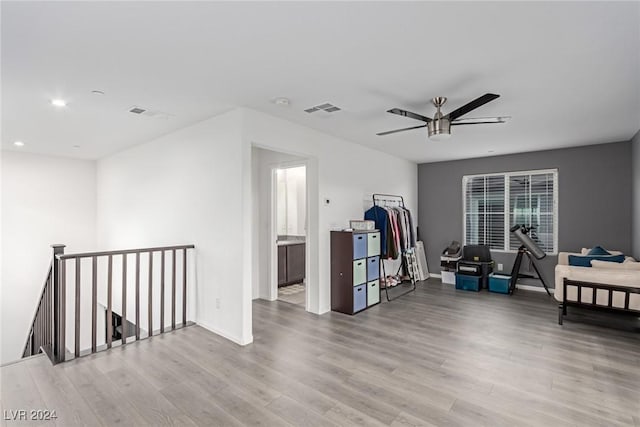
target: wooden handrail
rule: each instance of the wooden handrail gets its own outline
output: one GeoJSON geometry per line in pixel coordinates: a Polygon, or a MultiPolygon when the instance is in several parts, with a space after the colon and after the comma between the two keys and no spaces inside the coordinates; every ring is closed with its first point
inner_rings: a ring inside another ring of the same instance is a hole
{"type": "Polygon", "coordinates": [[[143,248],[133,249],[117,250],[94,252],[89,252],[73,254],[65,254],[57,255],[57,258],[61,260],[81,258],[88,258],[101,256],[131,254],[153,252],[192,249],[196,246],[192,244],[190,245],[181,245],[158,247],[143,248]]]}

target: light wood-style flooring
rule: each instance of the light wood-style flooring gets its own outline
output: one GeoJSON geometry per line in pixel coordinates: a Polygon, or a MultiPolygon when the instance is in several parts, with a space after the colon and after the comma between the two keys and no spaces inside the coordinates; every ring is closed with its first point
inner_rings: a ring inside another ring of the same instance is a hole
{"type": "MultiPolygon", "coordinates": [[[[557,325],[556,304],[544,294],[522,291],[513,296],[459,291],[432,279],[414,293],[353,316],[331,313],[319,317],[289,303],[258,301],[253,303],[254,343],[242,348],[196,325],[53,367],[45,357],[37,357],[0,368],[2,386],[1,399],[3,411],[22,409],[56,409],[58,420],[40,425],[139,425],[234,426],[238,425],[351,426],[640,426],[640,321],[629,317],[617,318],[605,327],[608,317],[596,316],[570,308],[564,326],[557,325]]],[[[20,426],[38,423],[2,421],[3,425],[20,426]]]]}

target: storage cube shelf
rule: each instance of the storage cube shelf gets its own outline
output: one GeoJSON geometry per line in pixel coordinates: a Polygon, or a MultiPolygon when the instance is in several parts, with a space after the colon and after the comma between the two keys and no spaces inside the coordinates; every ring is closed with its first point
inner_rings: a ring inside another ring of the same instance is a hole
{"type": "Polygon", "coordinates": [[[354,232],[340,231],[331,231],[331,310],[349,314],[354,314],[367,308],[380,303],[380,288],[379,284],[380,268],[380,233],[376,230],[363,230],[354,232]]]}

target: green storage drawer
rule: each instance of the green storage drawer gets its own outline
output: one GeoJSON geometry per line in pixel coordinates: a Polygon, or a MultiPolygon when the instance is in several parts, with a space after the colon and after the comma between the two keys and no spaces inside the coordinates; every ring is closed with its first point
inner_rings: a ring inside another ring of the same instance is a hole
{"type": "Polygon", "coordinates": [[[353,286],[357,286],[367,282],[367,264],[366,259],[361,259],[353,261],[353,286]]]}
{"type": "Polygon", "coordinates": [[[380,297],[379,280],[375,280],[367,283],[367,306],[375,305],[380,302],[380,297]]]}
{"type": "Polygon", "coordinates": [[[368,233],[367,240],[367,257],[371,257],[380,255],[380,232],[372,232],[368,233]]]}

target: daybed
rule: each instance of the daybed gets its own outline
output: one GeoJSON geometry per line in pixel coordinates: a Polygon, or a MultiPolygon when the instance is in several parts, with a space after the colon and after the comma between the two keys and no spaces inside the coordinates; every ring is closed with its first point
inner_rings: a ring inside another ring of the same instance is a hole
{"type": "MultiPolygon", "coordinates": [[[[555,270],[555,290],[554,295],[559,304],[558,323],[562,325],[564,316],[567,312],[567,306],[577,306],[609,311],[630,313],[640,316],[640,263],[627,256],[623,263],[616,263],[604,261],[591,261],[592,267],[581,267],[569,265],[569,255],[585,256],[589,249],[583,249],[581,253],[560,252],[558,256],[558,264],[555,270]],[[597,294],[594,302],[594,292],[597,294]]],[[[622,253],[609,251],[614,255],[622,253]]]]}

